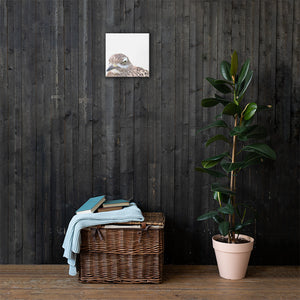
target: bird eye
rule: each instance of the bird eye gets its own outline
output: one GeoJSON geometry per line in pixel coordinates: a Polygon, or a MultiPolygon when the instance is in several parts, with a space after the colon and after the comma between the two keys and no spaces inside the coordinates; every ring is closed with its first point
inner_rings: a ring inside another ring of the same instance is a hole
{"type": "Polygon", "coordinates": [[[126,56],[123,60],[123,63],[127,62],[128,58],[126,56]]]}

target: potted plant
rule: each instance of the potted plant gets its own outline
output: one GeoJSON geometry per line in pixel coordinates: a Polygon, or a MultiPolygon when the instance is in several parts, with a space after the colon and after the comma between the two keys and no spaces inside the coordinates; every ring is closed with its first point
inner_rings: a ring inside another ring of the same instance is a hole
{"type": "Polygon", "coordinates": [[[211,184],[211,190],[218,207],[202,215],[196,219],[200,221],[212,218],[217,223],[220,234],[213,236],[212,240],[221,277],[229,279],[242,279],[245,275],[254,241],[252,237],[240,234],[241,230],[252,223],[255,219],[247,219],[249,206],[236,199],[237,183],[238,176],[242,170],[267,159],[276,160],[276,154],[267,144],[255,141],[266,137],[266,133],[263,127],[254,123],[254,116],[259,111],[264,112],[272,106],[259,105],[254,102],[245,103],[244,96],[253,76],[253,71],[249,70],[250,60],[246,60],[238,72],[238,57],[235,50],[231,57],[231,63],[224,60],[221,64],[221,74],[225,79],[221,80],[210,78],[206,78],[211,85],[219,92],[223,94],[222,96],[217,94],[213,97],[202,99],[202,106],[209,108],[219,104],[223,105],[220,115],[216,115],[216,120],[199,131],[203,131],[213,128],[223,129],[222,133],[213,136],[206,143],[206,147],[217,141],[221,141],[226,149],[220,154],[202,160],[202,166],[195,170],[206,173],[218,179],[219,182],[211,184]]]}

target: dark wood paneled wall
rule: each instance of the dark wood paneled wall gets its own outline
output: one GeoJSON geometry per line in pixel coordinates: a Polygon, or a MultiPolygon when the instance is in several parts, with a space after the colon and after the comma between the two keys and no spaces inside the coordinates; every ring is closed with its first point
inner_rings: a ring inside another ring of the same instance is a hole
{"type": "Polygon", "coordinates": [[[254,202],[259,214],[258,222],[250,229],[257,240],[251,263],[260,264],[299,264],[299,110],[300,88],[300,2],[295,0],[200,1],[192,0],[51,0],[0,0],[0,263],[63,263],[61,245],[68,222],[80,204],[93,195],[106,194],[112,197],[133,197],[143,211],[163,211],[167,216],[166,239],[166,263],[215,263],[210,239],[216,228],[211,223],[198,223],[195,218],[213,204],[209,190],[210,178],[193,170],[205,156],[222,151],[220,144],[205,149],[208,133],[196,134],[197,129],[211,121],[218,109],[204,110],[199,103],[202,98],[212,95],[213,91],[205,80],[207,76],[218,76],[220,62],[224,59],[229,60],[232,50],[237,50],[241,62],[249,57],[255,76],[247,97],[263,104],[273,104],[274,110],[266,116],[258,116],[259,120],[268,126],[271,136],[269,141],[277,151],[278,161],[248,171],[238,180],[242,185],[239,191],[240,198],[254,202]],[[150,78],[105,78],[105,32],[150,32],[150,78]]]}

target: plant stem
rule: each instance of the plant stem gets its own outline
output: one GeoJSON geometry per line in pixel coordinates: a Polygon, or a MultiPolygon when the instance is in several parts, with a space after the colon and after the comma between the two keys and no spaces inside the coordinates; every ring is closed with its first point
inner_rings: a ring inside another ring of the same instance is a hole
{"type": "MultiPolygon", "coordinates": [[[[231,171],[230,190],[233,192],[237,191],[236,190],[236,181],[235,170],[231,171]]],[[[231,160],[233,164],[235,162],[236,150],[236,136],[233,136],[233,140],[232,155],[231,160]]],[[[233,228],[234,228],[235,224],[235,213],[233,213],[233,214],[229,216],[230,227],[233,228]]],[[[232,195],[231,198],[231,203],[235,210],[235,204],[236,206],[235,199],[235,195],[232,195]]],[[[235,115],[235,120],[234,127],[237,127],[238,119],[238,115],[235,115]]],[[[232,237],[231,238],[233,243],[235,243],[235,233],[234,230],[232,233],[232,237]]]]}

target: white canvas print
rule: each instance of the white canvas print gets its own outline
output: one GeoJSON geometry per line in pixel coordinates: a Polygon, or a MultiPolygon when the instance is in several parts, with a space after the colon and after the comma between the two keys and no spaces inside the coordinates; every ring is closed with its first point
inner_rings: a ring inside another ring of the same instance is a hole
{"type": "Polygon", "coordinates": [[[149,33],[106,33],[106,77],[149,77],[149,33]]]}

